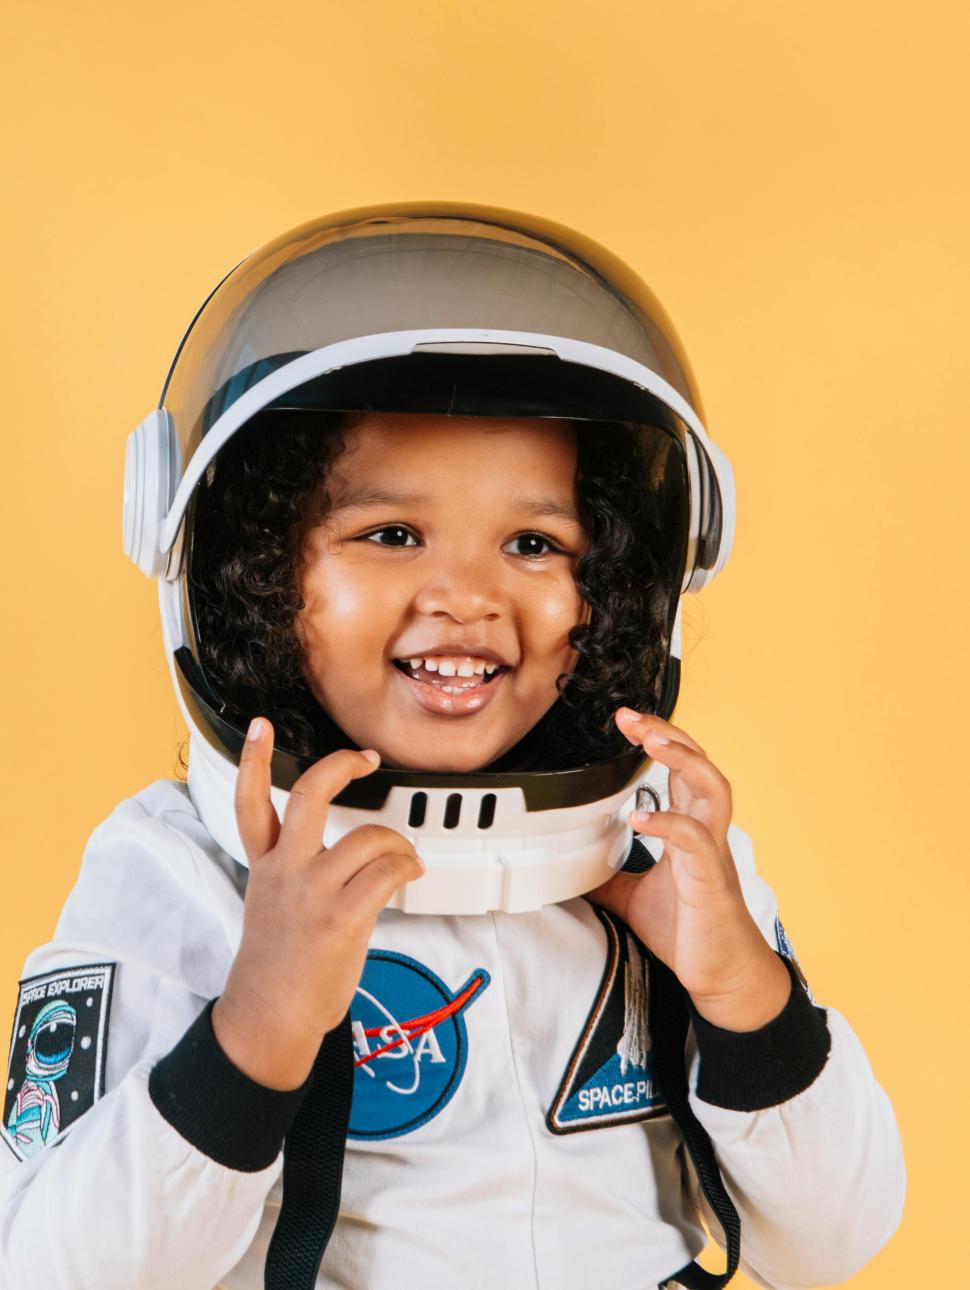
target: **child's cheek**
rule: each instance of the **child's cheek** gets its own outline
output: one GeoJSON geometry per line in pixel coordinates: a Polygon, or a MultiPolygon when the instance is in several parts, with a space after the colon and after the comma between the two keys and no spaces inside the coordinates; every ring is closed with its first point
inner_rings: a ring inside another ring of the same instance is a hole
{"type": "Polygon", "coordinates": [[[589,608],[579,592],[574,579],[571,575],[567,578],[554,579],[548,586],[536,585],[531,599],[533,619],[541,636],[549,642],[552,649],[567,647],[568,632],[575,626],[588,620],[589,608]]]}

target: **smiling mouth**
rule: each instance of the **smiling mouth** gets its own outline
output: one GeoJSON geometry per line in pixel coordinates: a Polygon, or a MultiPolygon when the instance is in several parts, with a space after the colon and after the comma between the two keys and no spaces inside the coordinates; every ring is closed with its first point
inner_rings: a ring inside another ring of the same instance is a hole
{"type": "Polygon", "coordinates": [[[422,664],[414,668],[408,660],[393,659],[393,665],[411,680],[417,681],[448,694],[459,694],[476,689],[480,690],[489,685],[510,669],[503,665],[497,667],[491,672],[477,673],[469,677],[456,675],[443,677],[438,671],[430,671],[422,664]]]}
{"type": "Polygon", "coordinates": [[[504,677],[514,669],[497,665],[492,672],[478,671],[469,676],[459,676],[457,665],[454,675],[449,675],[451,667],[447,667],[445,676],[441,674],[441,660],[437,669],[428,670],[423,664],[428,660],[415,660],[413,666],[408,659],[393,661],[412,703],[432,717],[452,719],[471,716],[485,710],[504,689],[504,677]]]}

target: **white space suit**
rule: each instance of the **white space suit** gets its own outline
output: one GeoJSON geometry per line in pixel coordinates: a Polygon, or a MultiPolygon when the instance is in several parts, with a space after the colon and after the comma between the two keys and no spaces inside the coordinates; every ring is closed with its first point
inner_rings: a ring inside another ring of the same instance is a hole
{"type": "MultiPolygon", "coordinates": [[[[653,1290],[705,1246],[697,1210],[705,1210],[679,1134],[652,1081],[644,960],[626,929],[579,897],[534,913],[437,916],[382,912],[352,1014],[357,1067],[339,1221],[323,1259],[316,1286],[360,1290],[482,1290],[493,1287],[587,1290],[593,1285],[653,1290]]],[[[241,936],[246,870],[215,844],[185,784],[160,780],[121,804],[92,836],[52,940],[29,954],[15,1022],[0,1151],[0,1290],[257,1290],[279,1208],[283,1138],[306,1092],[265,1090],[231,1066],[212,1034],[208,1003],[220,994],[241,936]],[[73,1046],[59,1081],[60,1133],[28,1153],[5,1126],[20,1085],[31,1020],[50,998],[66,999],[75,1011],[73,1046]]],[[[793,997],[781,1018],[753,1034],[733,1035],[693,1019],[686,1052],[691,1108],[708,1133],[742,1224],[742,1269],[759,1284],[780,1289],[842,1282],[864,1264],[894,1232],[901,1213],[906,1175],[893,1111],[851,1026],[838,1011],[813,1007],[793,976],[793,997]]],[[[755,870],[749,836],[732,824],[729,839],[749,908],[772,947],[787,950],[772,892],[755,870]]]]}
{"type": "MultiPolygon", "coordinates": [[[[0,1137],[0,1290],[258,1290],[269,1262],[275,1290],[333,1290],[654,1289],[675,1274],[688,1289],[705,1281],[686,1267],[705,1243],[700,1214],[734,1245],[740,1213],[741,1265],[759,1284],[780,1289],[841,1282],[871,1258],[899,1224],[905,1175],[894,1114],[849,1023],[834,1009],[817,1008],[799,983],[771,891],[755,872],[749,837],[734,825],[728,837],[753,918],[788,966],[794,987],[783,1013],[759,1031],[735,1035],[680,1011],[655,1009],[673,977],[628,930],[578,896],[611,875],[629,849],[627,814],[646,760],[641,748],[549,765],[549,747],[518,752],[515,770],[444,774],[384,766],[347,788],[327,814],[335,835],[365,822],[412,831],[429,871],[405,890],[415,903],[380,914],[349,1022],[331,1031],[347,1048],[292,1093],[263,1088],[234,1067],[216,1043],[209,1018],[240,942],[246,877],[230,802],[251,708],[210,676],[197,568],[207,548],[191,502],[219,482],[220,452],[264,411],[264,429],[329,410],[572,419],[597,442],[620,436],[639,500],[637,576],[656,583],[642,626],[659,645],[649,678],[627,678],[624,701],[669,718],[679,688],[681,596],[701,590],[726,564],[737,510],[731,465],[708,433],[687,356],[657,298],[629,267],[588,237],[529,213],[447,202],[415,202],[339,211],[286,232],[242,261],[209,294],[179,345],[158,404],[129,437],[125,472],[124,549],[145,574],[158,580],[163,637],[177,697],[193,738],[189,785],[158,781],[122,804],[94,833],[51,942],[28,955],[17,1001],[0,1137]],[[312,1231],[320,1209],[290,1204],[318,1162],[343,1160],[342,1205],[331,1239],[276,1275],[282,1233],[312,1231]],[[226,809],[218,820],[200,790],[207,755],[213,792],[226,809]],[[353,1079],[346,1155],[343,1114],[353,1079]]],[[[273,801],[282,808],[306,755],[277,744],[272,765],[273,801]]],[[[315,757],[352,742],[337,728],[314,744],[315,757]]]]}

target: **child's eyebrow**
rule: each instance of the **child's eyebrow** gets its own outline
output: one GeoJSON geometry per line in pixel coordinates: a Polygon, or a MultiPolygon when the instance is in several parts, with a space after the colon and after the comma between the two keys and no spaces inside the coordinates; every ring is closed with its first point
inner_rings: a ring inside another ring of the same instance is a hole
{"type": "MultiPolygon", "coordinates": [[[[419,506],[427,504],[435,500],[426,494],[416,494],[365,486],[339,496],[328,510],[331,515],[345,510],[358,509],[373,505],[400,506],[419,506]]],[[[556,517],[579,525],[580,521],[574,505],[563,503],[555,498],[512,498],[507,504],[510,510],[532,517],[556,517]]]]}

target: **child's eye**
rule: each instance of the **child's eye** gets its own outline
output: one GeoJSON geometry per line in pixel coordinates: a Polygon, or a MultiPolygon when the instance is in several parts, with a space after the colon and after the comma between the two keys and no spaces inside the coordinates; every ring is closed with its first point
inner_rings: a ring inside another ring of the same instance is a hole
{"type": "Polygon", "coordinates": [[[517,544],[527,544],[532,549],[520,549],[511,553],[523,556],[535,558],[562,551],[552,541],[541,533],[531,532],[521,534],[510,540],[508,545],[517,544]],[[537,549],[543,546],[548,550],[537,549]]]}
{"type": "Polygon", "coordinates": [[[372,541],[379,545],[396,546],[404,546],[409,545],[408,539],[412,539],[411,545],[418,545],[413,539],[414,535],[407,529],[399,525],[390,525],[363,536],[365,540],[372,541]],[[392,535],[388,541],[381,540],[381,535],[392,535]]]}
{"type": "MultiPolygon", "coordinates": [[[[531,532],[518,535],[509,542],[504,549],[517,544],[519,548],[510,553],[529,558],[537,558],[562,551],[552,541],[541,533],[531,532]]],[[[361,540],[370,541],[377,545],[397,547],[415,546],[419,544],[411,531],[401,525],[388,525],[362,536],[361,540]]]]}

